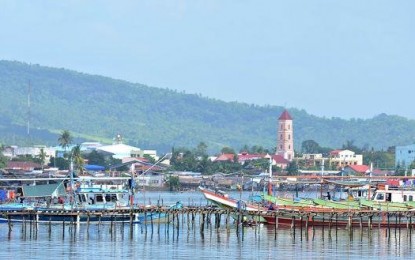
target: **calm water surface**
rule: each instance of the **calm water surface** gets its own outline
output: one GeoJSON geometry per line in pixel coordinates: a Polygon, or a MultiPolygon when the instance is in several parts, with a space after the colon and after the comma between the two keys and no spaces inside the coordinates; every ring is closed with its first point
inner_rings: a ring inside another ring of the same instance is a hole
{"type": "MultiPolygon", "coordinates": [[[[236,228],[233,224],[228,230],[224,224],[219,229],[215,229],[213,225],[205,228],[203,233],[200,232],[199,218],[197,217],[194,225],[187,221],[186,216],[180,216],[179,227],[171,224],[135,225],[132,230],[129,225],[116,224],[113,228],[108,224],[103,225],[91,224],[88,229],[85,223],[78,226],[66,225],[39,225],[37,231],[27,224],[25,230],[21,224],[15,224],[10,233],[7,224],[0,225],[0,238],[1,244],[0,259],[115,259],[212,259],[216,258],[243,259],[355,259],[367,258],[372,259],[414,258],[412,247],[413,233],[405,229],[391,229],[389,235],[387,229],[374,229],[370,232],[366,229],[361,230],[357,228],[351,233],[345,229],[309,229],[307,233],[302,229],[279,228],[276,234],[274,227],[265,225],[254,227],[236,228]]],[[[169,204],[180,200],[186,205],[206,205],[206,201],[199,192],[171,193],[146,192],[145,196],[138,195],[137,200],[150,200],[152,204],[162,203],[169,204]]],[[[241,194],[245,199],[248,194],[241,194]]]]}

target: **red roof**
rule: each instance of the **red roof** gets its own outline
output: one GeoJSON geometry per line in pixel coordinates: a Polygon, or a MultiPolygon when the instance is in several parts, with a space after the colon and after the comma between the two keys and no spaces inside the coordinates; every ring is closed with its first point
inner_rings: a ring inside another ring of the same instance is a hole
{"type": "Polygon", "coordinates": [[[375,176],[386,176],[388,175],[388,171],[383,171],[379,169],[375,169],[372,171],[372,175],[375,176]]]}
{"type": "Polygon", "coordinates": [[[232,161],[233,163],[234,159],[234,154],[223,154],[221,155],[214,160],[216,161],[232,161]]]}
{"type": "Polygon", "coordinates": [[[249,160],[255,160],[259,159],[264,158],[265,155],[261,154],[251,154],[243,153],[238,155],[238,160],[239,162],[243,162],[249,160]]]}
{"type": "Polygon", "coordinates": [[[369,166],[365,165],[349,165],[350,168],[354,171],[360,173],[365,173],[369,171],[370,170],[369,166]]]}
{"type": "Polygon", "coordinates": [[[330,155],[338,155],[339,153],[343,151],[344,150],[334,150],[330,152],[330,155]]]}
{"type": "Polygon", "coordinates": [[[41,168],[41,165],[33,162],[29,162],[13,161],[8,161],[7,164],[6,169],[23,170],[32,170],[36,168],[41,168]]]}
{"type": "Polygon", "coordinates": [[[279,120],[292,120],[292,118],[288,112],[287,110],[284,110],[280,117],[279,116],[279,120]]]}
{"type": "Polygon", "coordinates": [[[277,163],[275,164],[287,164],[288,166],[289,162],[289,161],[285,159],[282,155],[272,155],[272,159],[277,163]]]}

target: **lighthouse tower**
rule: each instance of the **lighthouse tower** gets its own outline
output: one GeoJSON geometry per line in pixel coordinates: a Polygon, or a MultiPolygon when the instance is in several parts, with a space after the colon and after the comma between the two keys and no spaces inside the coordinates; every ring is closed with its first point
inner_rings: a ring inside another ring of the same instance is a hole
{"type": "Polygon", "coordinates": [[[284,110],[278,120],[277,143],[276,150],[276,154],[282,156],[286,159],[290,161],[292,161],[294,157],[294,153],[293,130],[293,122],[292,118],[288,112],[287,110],[284,110]]]}

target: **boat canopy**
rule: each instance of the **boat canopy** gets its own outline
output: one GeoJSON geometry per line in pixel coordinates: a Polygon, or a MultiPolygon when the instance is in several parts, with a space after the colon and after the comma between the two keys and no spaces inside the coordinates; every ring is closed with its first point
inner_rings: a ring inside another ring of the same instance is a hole
{"type": "Polygon", "coordinates": [[[104,166],[96,165],[85,165],[84,168],[89,171],[101,171],[105,170],[105,167],[104,166]]]}
{"type": "Polygon", "coordinates": [[[62,181],[58,183],[48,184],[44,184],[29,186],[22,186],[22,192],[24,197],[34,197],[32,198],[41,197],[51,197],[55,196],[55,197],[67,195],[66,194],[65,188],[62,181]]]}

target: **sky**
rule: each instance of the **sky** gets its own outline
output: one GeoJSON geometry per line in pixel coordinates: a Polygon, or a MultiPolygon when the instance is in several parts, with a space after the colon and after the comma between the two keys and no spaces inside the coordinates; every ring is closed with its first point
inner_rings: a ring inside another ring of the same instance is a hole
{"type": "Polygon", "coordinates": [[[415,95],[415,1],[361,0],[336,1],[330,0],[292,0],[288,1],[270,0],[255,1],[241,0],[137,0],[131,1],[79,0],[67,1],[46,0],[38,1],[0,0],[0,59],[68,69],[125,80],[150,86],[171,89],[226,101],[235,101],[260,105],[274,105],[302,109],[316,116],[348,118],[370,118],[382,113],[397,115],[415,119],[415,111],[412,107],[415,95]]]}

